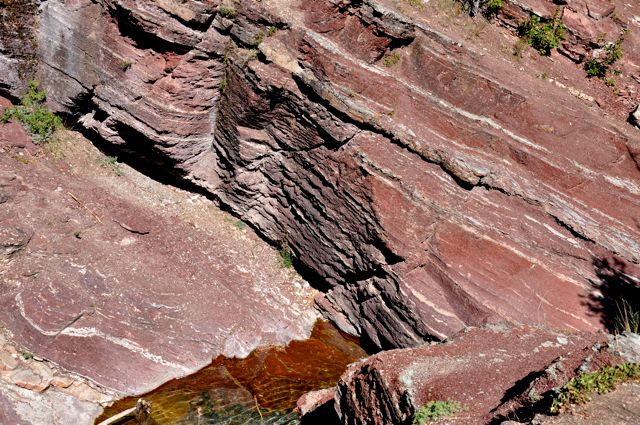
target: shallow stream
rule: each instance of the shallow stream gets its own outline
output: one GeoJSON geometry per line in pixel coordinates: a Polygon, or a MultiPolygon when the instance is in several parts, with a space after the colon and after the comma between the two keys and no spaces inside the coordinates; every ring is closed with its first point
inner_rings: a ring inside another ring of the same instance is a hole
{"type": "MultiPolygon", "coordinates": [[[[151,416],[159,425],[180,424],[214,424],[218,425],[263,424],[299,424],[298,417],[294,410],[297,399],[305,392],[329,387],[335,385],[348,364],[367,356],[356,339],[341,332],[330,322],[318,321],[309,340],[291,342],[287,347],[274,347],[256,350],[244,359],[218,357],[208,366],[195,374],[179,379],[170,381],[149,393],[120,400],[106,410],[96,423],[134,406],[139,398],[151,402],[151,416]]],[[[125,424],[134,424],[131,420],[125,424]]]]}

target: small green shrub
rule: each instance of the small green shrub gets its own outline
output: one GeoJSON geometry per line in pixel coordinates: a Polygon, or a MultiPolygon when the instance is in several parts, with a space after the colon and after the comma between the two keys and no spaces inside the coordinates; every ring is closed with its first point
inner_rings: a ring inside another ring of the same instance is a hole
{"type": "Polygon", "coordinates": [[[293,259],[291,251],[287,247],[283,247],[278,252],[280,260],[280,263],[283,268],[292,268],[293,266],[293,259]]]}
{"type": "Polygon", "coordinates": [[[608,65],[612,65],[616,62],[623,58],[624,53],[621,46],[624,39],[621,37],[616,40],[616,41],[612,43],[608,43],[604,48],[606,53],[605,61],[608,65]]]}
{"type": "Polygon", "coordinates": [[[384,66],[389,67],[391,67],[399,63],[401,59],[401,55],[397,52],[395,52],[395,53],[387,55],[383,58],[383,62],[384,66]]]}
{"type": "Polygon", "coordinates": [[[34,355],[30,352],[26,350],[23,349],[19,351],[20,354],[24,360],[29,360],[33,359],[34,355]]]}
{"type": "Polygon", "coordinates": [[[424,7],[423,1],[421,0],[406,0],[406,1],[409,5],[413,7],[420,8],[424,7]]]}
{"type": "Polygon", "coordinates": [[[423,425],[437,419],[450,416],[460,411],[463,408],[459,402],[450,400],[446,401],[430,401],[422,407],[416,412],[411,425],[423,425]]]}
{"type": "Polygon", "coordinates": [[[231,6],[226,6],[222,5],[218,7],[218,12],[222,17],[230,19],[234,18],[236,16],[237,12],[235,8],[231,6]]]}
{"type": "Polygon", "coordinates": [[[551,19],[543,20],[540,17],[533,15],[519,25],[518,30],[519,35],[526,40],[528,44],[542,54],[548,56],[552,50],[558,47],[560,43],[564,38],[566,27],[562,24],[557,11],[551,19]]]}
{"type": "Polygon", "coordinates": [[[258,46],[260,44],[264,41],[265,35],[263,31],[259,31],[254,37],[253,40],[253,44],[254,46],[258,46]]]}
{"type": "Polygon", "coordinates": [[[62,119],[45,108],[42,104],[46,98],[46,93],[38,88],[38,83],[30,80],[28,92],[21,100],[21,104],[9,107],[5,109],[0,117],[0,121],[5,123],[11,120],[19,121],[31,135],[35,143],[47,142],[56,129],[62,126],[62,119]]]}
{"type": "Polygon", "coordinates": [[[605,63],[594,58],[589,60],[585,63],[584,68],[588,76],[593,77],[603,77],[607,74],[608,67],[605,63]]]}
{"type": "Polygon", "coordinates": [[[553,400],[550,409],[551,413],[557,413],[564,407],[571,404],[581,404],[590,400],[590,395],[596,392],[600,394],[608,393],[614,389],[618,383],[640,378],[640,364],[634,363],[626,363],[612,367],[607,366],[595,372],[582,374],[575,377],[561,388],[553,400]]]}
{"type": "Polygon", "coordinates": [[[115,156],[108,156],[104,155],[106,156],[99,157],[96,161],[99,166],[112,170],[117,176],[123,176],[124,172],[120,166],[118,162],[118,158],[115,156]]]}
{"type": "Polygon", "coordinates": [[[122,63],[121,61],[120,68],[123,69],[121,70],[126,72],[132,65],[132,62],[128,61],[123,61],[122,63]]]}
{"type": "Polygon", "coordinates": [[[220,92],[224,92],[227,86],[227,81],[226,79],[222,79],[219,84],[220,92]]]}
{"type": "Polygon", "coordinates": [[[614,78],[606,78],[604,81],[605,85],[609,86],[607,87],[612,87],[612,88],[616,87],[617,82],[616,81],[614,78]]]}
{"type": "Polygon", "coordinates": [[[589,77],[598,77],[600,78],[605,77],[611,66],[621,59],[623,58],[624,53],[621,46],[624,39],[621,37],[614,42],[608,43],[604,48],[604,58],[593,58],[585,62],[584,69],[589,77]]]}
{"type": "Polygon", "coordinates": [[[278,29],[276,26],[269,26],[267,30],[267,34],[269,37],[273,36],[277,33],[278,29]]]}

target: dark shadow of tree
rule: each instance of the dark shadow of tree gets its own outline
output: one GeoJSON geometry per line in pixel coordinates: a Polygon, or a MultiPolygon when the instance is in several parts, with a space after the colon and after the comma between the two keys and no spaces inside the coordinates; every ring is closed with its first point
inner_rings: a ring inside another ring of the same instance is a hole
{"type": "Polygon", "coordinates": [[[626,271],[627,267],[626,263],[618,259],[597,258],[592,261],[598,281],[595,285],[598,290],[589,295],[587,304],[593,312],[599,315],[603,324],[610,333],[620,333],[629,330],[637,332],[640,319],[640,279],[631,275],[626,271]]]}

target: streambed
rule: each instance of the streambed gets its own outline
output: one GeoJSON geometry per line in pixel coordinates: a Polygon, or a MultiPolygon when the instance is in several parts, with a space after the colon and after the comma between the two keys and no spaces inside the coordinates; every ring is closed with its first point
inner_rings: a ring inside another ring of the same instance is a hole
{"type": "MultiPolygon", "coordinates": [[[[310,339],[302,341],[294,341],[285,347],[276,347],[254,350],[247,358],[239,359],[219,356],[208,366],[193,375],[171,381],[148,393],[138,396],[122,399],[106,410],[96,423],[134,406],[139,398],[152,403],[151,418],[159,424],[214,424],[218,425],[245,424],[298,424],[299,420],[294,410],[297,399],[305,392],[334,386],[348,364],[366,356],[357,339],[341,332],[331,323],[319,320],[315,325],[310,339]]],[[[134,424],[131,420],[125,424],[134,424]]]]}

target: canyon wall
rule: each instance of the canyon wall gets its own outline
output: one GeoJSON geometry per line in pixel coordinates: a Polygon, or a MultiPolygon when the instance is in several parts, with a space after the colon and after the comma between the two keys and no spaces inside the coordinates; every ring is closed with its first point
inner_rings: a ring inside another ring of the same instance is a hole
{"type": "Polygon", "coordinates": [[[466,327],[504,320],[579,330],[595,330],[603,325],[600,285],[611,275],[636,278],[640,257],[640,132],[624,121],[635,90],[620,102],[601,81],[587,80],[580,65],[603,28],[614,38],[627,27],[622,79],[637,75],[639,6],[613,1],[605,12],[576,0],[562,10],[569,31],[565,44],[548,59],[528,50],[523,59],[513,55],[514,25],[532,11],[549,17],[557,7],[550,0],[511,1],[494,23],[458,15],[448,18],[448,10],[431,3],[422,8],[403,1],[343,0],[304,1],[260,0],[242,2],[145,0],[47,0],[26,9],[7,1],[1,9],[5,23],[9,14],[38,22],[21,49],[13,31],[0,34],[0,88],[17,98],[26,83],[13,69],[31,70],[48,94],[48,104],[91,135],[118,148],[122,155],[154,175],[188,181],[212,195],[274,243],[291,251],[302,270],[313,276],[323,293],[316,304],[345,331],[360,335],[377,348],[412,346],[424,340],[442,340],[466,327]],[[34,57],[27,53],[30,42],[38,47],[34,57]]]}

